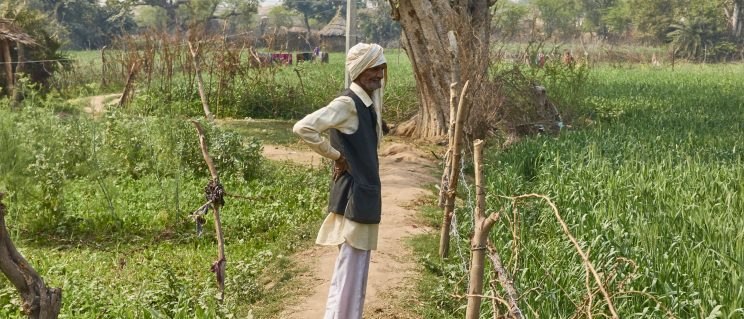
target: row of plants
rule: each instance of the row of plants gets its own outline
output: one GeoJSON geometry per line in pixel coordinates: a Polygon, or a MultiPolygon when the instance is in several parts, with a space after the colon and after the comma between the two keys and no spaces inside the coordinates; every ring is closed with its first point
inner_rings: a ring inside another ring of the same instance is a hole
{"type": "MultiPolygon", "coordinates": [[[[204,81],[207,100],[213,113],[220,118],[259,118],[292,119],[299,118],[326,104],[344,89],[344,53],[330,53],[329,63],[306,62],[287,65],[273,63],[257,64],[256,57],[268,52],[256,52],[240,47],[233,47],[228,44],[221,45],[217,42],[201,42],[201,75],[204,81]]],[[[135,93],[127,108],[136,113],[155,116],[198,116],[203,113],[191,56],[184,41],[175,42],[171,39],[146,41],[149,46],[135,52],[112,49],[104,51],[106,63],[102,64],[99,53],[82,51],[69,53],[76,66],[55,75],[53,82],[67,98],[99,94],[103,92],[121,92],[132,68],[136,64],[134,77],[135,93]]],[[[416,95],[411,66],[404,53],[397,50],[387,50],[386,55],[389,61],[389,75],[386,87],[385,114],[387,120],[392,123],[400,122],[412,116],[417,109],[416,95]]]]}
{"type": "MultiPolygon", "coordinates": [[[[199,237],[190,214],[205,202],[204,191],[209,175],[200,151],[195,129],[186,117],[146,116],[113,110],[98,119],[75,113],[75,108],[49,96],[28,103],[19,110],[11,111],[6,103],[0,107],[0,190],[8,194],[4,202],[8,208],[6,220],[12,238],[49,286],[63,288],[63,317],[79,318],[246,318],[256,302],[267,299],[293,275],[288,255],[312,236],[310,224],[323,218],[327,175],[317,169],[293,167],[266,161],[261,157],[262,141],[204,122],[210,152],[227,193],[241,197],[227,197],[222,216],[228,261],[225,300],[219,303],[217,285],[209,267],[217,255],[212,222],[208,222],[199,237]],[[266,269],[283,269],[277,273],[265,274],[266,269]]],[[[19,295],[9,282],[0,279],[0,318],[22,318],[19,295]]]]}
{"type": "MultiPolygon", "coordinates": [[[[744,211],[743,127],[744,87],[738,79],[744,70],[741,65],[717,66],[686,65],[673,70],[647,68],[640,66],[624,69],[601,67],[592,70],[582,102],[581,129],[564,131],[559,137],[537,136],[504,150],[492,144],[484,158],[489,211],[501,211],[501,217],[490,238],[498,250],[520,293],[519,304],[524,314],[561,318],[608,315],[606,303],[547,205],[537,200],[521,200],[516,206],[510,197],[530,193],[544,194],[550,197],[602,277],[620,317],[647,318],[671,317],[686,318],[744,318],[742,272],[744,245],[742,215],[744,211]]],[[[426,272],[422,285],[425,307],[420,311],[428,318],[455,318],[464,315],[465,298],[451,298],[466,291],[469,241],[465,235],[455,240],[451,257],[443,261],[430,255],[435,237],[416,240],[426,272]]],[[[457,230],[461,234],[472,232],[473,187],[460,190],[467,203],[457,211],[457,230]]],[[[500,307],[502,316],[506,308],[484,301],[481,314],[488,316],[500,307]]],[[[438,209],[427,212],[433,225],[440,219],[438,209]]],[[[485,283],[496,279],[495,275],[487,272],[485,283]]],[[[501,288],[486,293],[504,296],[501,288]]]]}

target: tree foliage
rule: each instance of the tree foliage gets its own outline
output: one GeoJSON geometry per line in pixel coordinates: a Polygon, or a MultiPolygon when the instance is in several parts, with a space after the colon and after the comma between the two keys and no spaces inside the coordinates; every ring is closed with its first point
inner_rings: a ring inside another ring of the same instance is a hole
{"type": "Polygon", "coordinates": [[[401,28],[398,22],[393,20],[390,14],[391,10],[390,4],[386,2],[375,8],[369,8],[358,11],[358,32],[364,37],[364,41],[378,43],[388,47],[396,43],[400,39],[401,28]]]}
{"type": "MultiPolygon", "coordinates": [[[[640,0],[525,0],[514,3],[510,1],[501,2],[495,12],[494,24],[500,37],[513,38],[513,29],[525,24],[526,19],[531,19],[540,37],[567,40],[581,35],[604,41],[630,40],[638,43],[658,45],[672,44],[680,57],[694,59],[725,58],[738,51],[743,53],[744,35],[742,23],[744,19],[744,0],[658,0],[654,1],[640,0]]],[[[532,30],[517,29],[516,35],[524,35],[532,30]]]]}
{"type": "Polygon", "coordinates": [[[124,2],[129,8],[138,8],[137,11],[145,15],[136,19],[144,23],[140,26],[161,27],[164,23],[166,31],[174,32],[187,30],[190,25],[203,25],[207,26],[213,21],[221,21],[238,28],[245,28],[257,11],[259,0],[128,0],[124,2]],[[156,18],[165,17],[164,22],[156,20],[156,18]]]}
{"type": "Polygon", "coordinates": [[[118,2],[111,2],[105,5],[101,5],[95,0],[34,0],[30,2],[33,7],[43,12],[56,23],[59,28],[58,31],[66,46],[73,49],[86,49],[99,48],[108,44],[114,37],[133,31],[136,26],[129,11],[129,7],[125,6],[118,2]]]}

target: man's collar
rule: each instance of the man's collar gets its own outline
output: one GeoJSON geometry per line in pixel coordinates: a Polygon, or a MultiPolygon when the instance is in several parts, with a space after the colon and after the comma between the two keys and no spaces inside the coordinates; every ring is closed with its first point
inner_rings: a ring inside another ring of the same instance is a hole
{"type": "Polygon", "coordinates": [[[373,103],[372,99],[369,96],[359,85],[353,82],[352,82],[349,88],[358,96],[367,107],[371,106],[373,103]]]}

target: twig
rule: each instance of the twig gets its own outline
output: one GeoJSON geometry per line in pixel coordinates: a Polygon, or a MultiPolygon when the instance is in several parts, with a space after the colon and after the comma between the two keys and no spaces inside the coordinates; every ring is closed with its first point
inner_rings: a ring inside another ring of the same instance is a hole
{"type": "Polygon", "coordinates": [[[600,290],[603,295],[612,316],[612,318],[619,318],[611,299],[603,285],[599,275],[586,254],[581,248],[574,236],[571,233],[567,225],[560,215],[556,206],[547,196],[538,194],[527,194],[514,197],[507,197],[515,201],[527,198],[540,198],[547,202],[561,226],[564,233],[572,243],[580,256],[592,274],[600,290]]]}
{"type": "Polygon", "coordinates": [[[513,280],[509,276],[508,272],[503,267],[500,256],[493,245],[489,242],[488,244],[489,254],[493,267],[497,274],[499,281],[506,292],[508,300],[507,306],[511,315],[515,319],[522,319],[522,312],[518,306],[517,292],[513,284],[513,280]]]}

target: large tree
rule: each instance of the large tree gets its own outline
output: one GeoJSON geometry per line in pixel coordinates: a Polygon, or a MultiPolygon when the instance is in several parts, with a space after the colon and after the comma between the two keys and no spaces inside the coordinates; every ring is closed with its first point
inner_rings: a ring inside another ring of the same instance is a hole
{"type": "Polygon", "coordinates": [[[740,42],[743,40],[742,36],[744,36],[744,0],[726,0],[724,6],[724,10],[726,17],[729,21],[729,25],[731,32],[732,37],[737,38],[740,42]]]}
{"type": "Polygon", "coordinates": [[[444,136],[447,131],[449,116],[450,84],[457,81],[461,87],[465,80],[470,80],[470,88],[479,88],[478,81],[485,79],[489,58],[489,41],[491,25],[491,6],[495,4],[496,0],[389,0],[393,10],[393,17],[400,22],[403,33],[401,40],[413,67],[420,105],[413,134],[425,138],[444,136]],[[450,54],[450,31],[455,37],[457,46],[456,57],[452,58],[450,54]]]}

